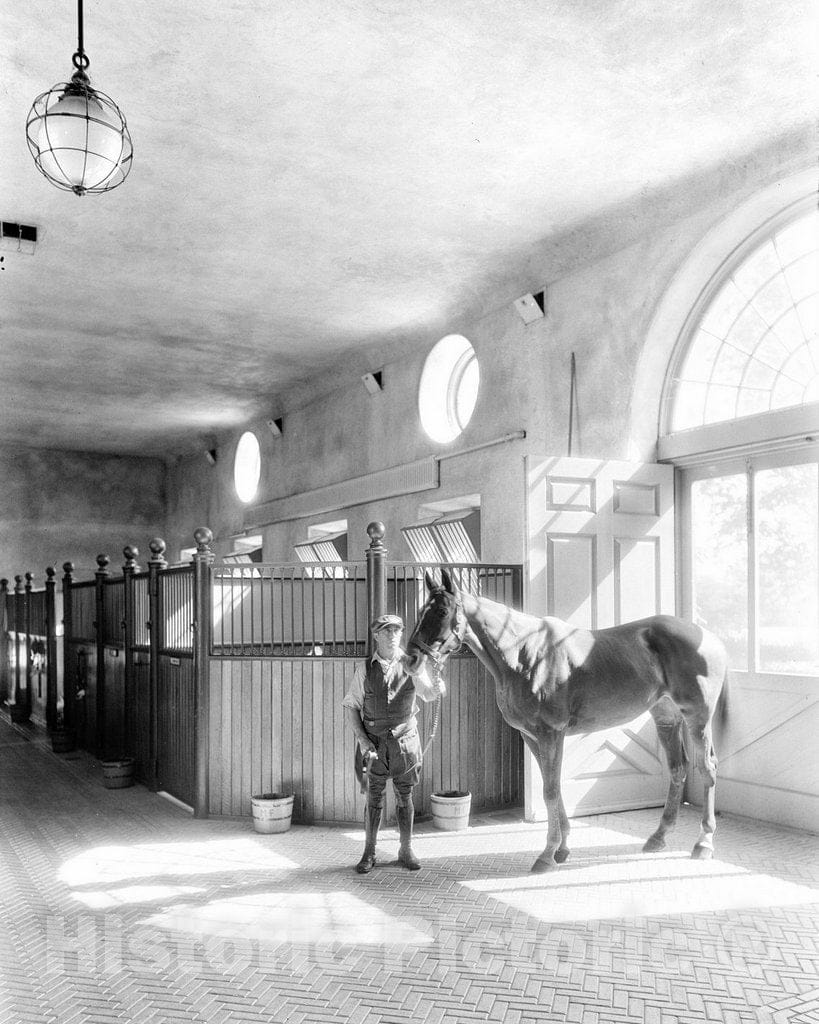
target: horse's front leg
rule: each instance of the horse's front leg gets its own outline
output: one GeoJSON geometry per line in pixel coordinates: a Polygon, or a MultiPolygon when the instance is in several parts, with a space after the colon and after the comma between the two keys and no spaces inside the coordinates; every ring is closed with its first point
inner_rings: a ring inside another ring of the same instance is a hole
{"type": "Polygon", "coordinates": [[[543,794],[548,816],[547,827],[547,842],[543,851],[532,866],[532,872],[539,873],[550,870],[567,859],[569,852],[568,845],[569,821],[563,804],[560,785],[564,737],[564,731],[550,730],[546,733],[538,736],[538,759],[543,781],[543,794]]]}

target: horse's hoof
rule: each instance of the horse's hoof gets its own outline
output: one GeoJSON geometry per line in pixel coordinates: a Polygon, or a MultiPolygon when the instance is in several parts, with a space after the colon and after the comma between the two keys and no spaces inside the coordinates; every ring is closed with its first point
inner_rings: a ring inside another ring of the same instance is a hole
{"type": "Polygon", "coordinates": [[[555,860],[553,859],[538,858],[534,863],[531,869],[531,873],[545,873],[552,870],[557,866],[555,860]]]}
{"type": "Polygon", "coordinates": [[[664,839],[652,835],[645,843],[642,848],[642,852],[647,853],[652,853],[662,851],[667,847],[664,839]]]}
{"type": "Polygon", "coordinates": [[[696,844],[692,851],[691,856],[692,859],[701,860],[710,860],[713,856],[713,848],[699,844],[696,844]]]}
{"type": "Polygon", "coordinates": [[[561,848],[556,851],[554,855],[554,859],[557,864],[562,864],[569,858],[570,854],[570,850],[567,848],[561,848]]]}

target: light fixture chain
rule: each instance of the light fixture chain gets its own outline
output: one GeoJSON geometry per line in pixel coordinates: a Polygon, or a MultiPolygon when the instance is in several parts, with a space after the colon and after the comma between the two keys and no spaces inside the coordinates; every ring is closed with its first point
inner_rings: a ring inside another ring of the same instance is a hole
{"type": "Polygon", "coordinates": [[[83,9],[83,0],[78,0],[78,48],[72,59],[74,65],[79,71],[84,71],[88,68],[90,61],[84,51],[84,32],[83,9]]]}

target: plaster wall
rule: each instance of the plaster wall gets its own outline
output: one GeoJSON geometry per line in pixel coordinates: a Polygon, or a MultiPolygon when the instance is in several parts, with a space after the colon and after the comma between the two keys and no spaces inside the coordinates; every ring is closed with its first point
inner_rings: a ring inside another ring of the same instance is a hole
{"type": "MultiPolygon", "coordinates": [[[[580,267],[559,280],[527,286],[530,291],[546,288],[546,316],[525,326],[511,301],[473,323],[453,322],[450,333],[464,333],[473,344],[481,367],[480,391],[473,418],[461,436],[449,445],[434,444],[423,433],[417,411],[417,392],[425,358],[438,336],[383,366],[383,391],[371,396],[360,383],[325,379],[325,392],[317,397],[314,382],[303,406],[291,394],[281,437],[272,437],[264,421],[247,425],[260,437],[263,470],[255,504],[304,492],[375,471],[429,457],[441,457],[439,488],[268,525],[262,529],[265,561],[294,561],[293,544],[306,539],[310,524],[347,518],[350,558],[362,558],[368,542],[365,525],[376,518],[387,525],[386,543],[392,558],[409,559],[399,528],[417,521],[420,505],[477,492],[481,495],[483,560],[520,562],[525,556],[525,516],[524,455],[567,454],[569,417],[571,353],[575,354],[577,369],[576,419],[572,454],[583,457],[653,459],[659,413],[659,381],[635,390],[635,378],[652,317],[674,275],[705,233],[746,196],[734,193],[677,222],[642,235],[636,242],[580,267]],[[517,430],[525,430],[526,439],[457,454],[517,430]]],[[[182,459],[170,477],[169,548],[190,545],[193,527],[206,524],[214,531],[216,555],[227,553],[243,529],[243,508],[232,487],[232,465],[238,433],[219,439],[217,465],[209,468],[204,459],[182,459]]]]}
{"type": "Polygon", "coordinates": [[[97,568],[96,556],[101,553],[110,557],[111,571],[118,571],[123,562],[122,550],[128,543],[139,547],[142,560],[148,557],[148,540],[165,529],[165,466],[161,460],[92,455],[84,453],[18,448],[0,450],[0,574],[13,581],[14,575],[32,571],[35,586],[42,586],[46,567],[53,566],[61,577],[64,562],[74,562],[76,578],[89,579],[97,568]]]}

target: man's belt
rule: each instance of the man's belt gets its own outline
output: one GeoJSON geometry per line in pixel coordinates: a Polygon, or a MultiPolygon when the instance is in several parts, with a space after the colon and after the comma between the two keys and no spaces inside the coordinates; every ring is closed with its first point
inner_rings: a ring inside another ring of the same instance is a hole
{"type": "Polygon", "coordinates": [[[392,727],[387,724],[382,724],[372,720],[363,720],[363,724],[368,734],[379,737],[383,737],[389,735],[394,738],[398,738],[404,735],[412,729],[416,727],[417,723],[414,715],[409,721],[399,723],[392,727]]]}

